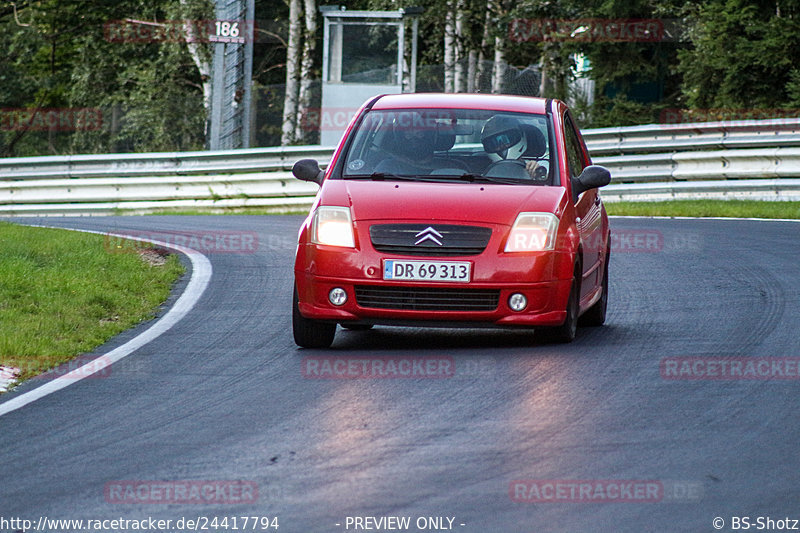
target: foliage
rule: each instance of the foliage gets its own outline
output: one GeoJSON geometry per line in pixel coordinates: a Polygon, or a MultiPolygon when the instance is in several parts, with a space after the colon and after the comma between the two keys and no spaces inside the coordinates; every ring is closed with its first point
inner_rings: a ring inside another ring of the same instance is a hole
{"type": "MultiPolygon", "coordinates": [[[[8,51],[0,79],[4,126],[0,132],[0,156],[86,152],[183,150],[203,148],[205,115],[198,72],[183,43],[168,38],[163,42],[149,42],[145,39],[115,42],[107,31],[125,19],[149,21],[173,21],[180,18],[179,4],[172,0],[42,0],[35,2],[18,2],[16,16],[13,7],[0,9],[0,45],[8,51]],[[21,110],[48,112],[60,118],[60,123],[26,125],[26,115],[21,110]],[[103,120],[84,128],[74,117],[73,110],[88,110],[103,120]]],[[[205,7],[206,19],[210,18],[210,5],[201,0],[192,0],[195,15],[205,7]]]]}
{"type": "MultiPolygon", "coordinates": [[[[417,90],[444,90],[444,23],[449,8],[462,12],[463,25],[458,40],[464,62],[468,52],[482,56],[480,90],[487,90],[496,37],[502,45],[507,68],[504,91],[561,98],[571,103],[583,127],[617,126],[660,121],[670,108],[747,110],[752,108],[794,110],[800,108],[800,68],[793,63],[800,54],[800,0],[667,0],[655,4],[644,0],[378,0],[344,0],[334,3],[352,10],[391,10],[421,5],[417,90]],[[638,19],[666,21],[678,35],[658,42],[568,39],[514,40],[510,31],[515,20],[605,20],[638,19]],[[594,83],[594,99],[576,93],[578,76],[588,76],[594,83]],[[588,59],[589,72],[577,73],[577,57],[588,59]]],[[[206,125],[202,77],[185,43],[175,40],[168,42],[111,42],[103,32],[109,22],[131,19],[146,21],[212,20],[214,0],[20,0],[0,7],[0,46],[5,52],[0,70],[0,157],[90,152],[189,150],[205,147],[206,125]],[[98,110],[102,115],[102,128],[25,127],[20,110],[98,110]]],[[[288,0],[256,0],[257,37],[253,72],[257,146],[273,146],[280,142],[286,71],[288,0]]],[[[322,18],[317,12],[316,57],[311,73],[312,108],[319,105],[322,50],[322,18]]],[[[200,54],[209,61],[211,45],[202,45],[200,54]]]]}
{"type": "Polygon", "coordinates": [[[800,3],[793,1],[768,2],[753,0],[710,0],[693,9],[694,24],[691,36],[693,47],[682,51],[678,68],[683,77],[683,95],[689,108],[712,109],[765,109],[797,106],[800,101],[800,76],[795,64],[800,52],[800,3]]]}

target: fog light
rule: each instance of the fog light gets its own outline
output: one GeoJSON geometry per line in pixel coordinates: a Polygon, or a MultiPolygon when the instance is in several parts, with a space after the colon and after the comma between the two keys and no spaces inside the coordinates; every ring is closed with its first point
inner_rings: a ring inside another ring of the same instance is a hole
{"type": "Polygon", "coordinates": [[[513,293],[509,298],[508,302],[511,309],[518,312],[524,310],[527,305],[527,298],[523,294],[519,293],[513,293]]]}
{"type": "Polygon", "coordinates": [[[329,300],[333,305],[340,306],[344,304],[347,300],[347,294],[345,290],[337,287],[332,289],[329,293],[329,300]]]}

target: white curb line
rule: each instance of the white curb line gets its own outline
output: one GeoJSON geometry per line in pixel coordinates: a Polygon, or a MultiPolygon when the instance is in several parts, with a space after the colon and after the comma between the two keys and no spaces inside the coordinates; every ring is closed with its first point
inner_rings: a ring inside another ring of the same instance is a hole
{"type": "Polygon", "coordinates": [[[159,241],[103,232],[87,230],[77,230],[69,228],[54,228],[50,226],[34,226],[99,234],[152,243],[157,246],[172,249],[187,256],[192,264],[192,273],[189,282],[181,295],[167,313],[146,330],[126,343],[70,372],[28,392],[0,404],[0,416],[7,414],[83,379],[122,359],[166,332],[192,310],[209,284],[213,270],[210,262],[206,256],[196,250],[159,241]]]}

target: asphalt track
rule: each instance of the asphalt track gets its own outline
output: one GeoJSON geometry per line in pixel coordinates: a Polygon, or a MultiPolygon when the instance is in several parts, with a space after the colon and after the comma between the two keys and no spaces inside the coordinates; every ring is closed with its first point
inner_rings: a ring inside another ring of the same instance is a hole
{"type": "MultiPolygon", "coordinates": [[[[346,531],[347,517],[407,516],[413,524],[420,517],[455,517],[452,530],[468,532],[712,532],[714,517],[724,518],[723,531],[729,531],[734,516],[800,519],[799,379],[665,379],[660,364],[667,358],[691,357],[766,360],[800,356],[799,223],[785,222],[642,219],[612,219],[612,230],[621,238],[612,257],[609,314],[605,327],[580,330],[574,344],[544,345],[530,332],[515,330],[432,330],[380,327],[368,332],[340,331],[331,351],[301,350],[292,343],[290,317],[294,239],[302,216],[134,217],[26,219],[22,222],[114,232],[257,232],[255,253],[208,253],[214,275],[195,308],[168,331],[113,366],[110,375],[82,380],[0,418],[0,518],[114,519],[278,516],[282,533],[346,531]],[[135,480],[164,482],[240,480],[259,490],[251,503],[118,503],[107,488],[135,480]],[[356,361],[419,358],[453,362],[456,370],[443,378],[317,379],[303,374],[309,359],[329,356],[356,361]],[[612,484],[655,483],[659,498],[606,499],[553,496],[556,501],[514,501],[515,480],[527,480],[525,488],[588,483],[608,490],[612,484]]],[[[95,355],[106,353],[147,329],[146,323],[104,345],[95,355]]],[[[0,398],[0,404],[36,388],[34,379],[0,398]]],[[[184,278],[172,299],[186,286],[184,278]]]]}

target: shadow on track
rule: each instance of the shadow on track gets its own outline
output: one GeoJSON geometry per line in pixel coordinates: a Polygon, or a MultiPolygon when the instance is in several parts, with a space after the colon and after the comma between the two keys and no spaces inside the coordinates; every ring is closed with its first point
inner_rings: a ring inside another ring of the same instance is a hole
{"type": "Polygon", "coordinates": [[[572,343],[566,344],[552,343],[532,329],[456,328],[416,328],[377,326],[368,331],[350,331],[339,328],[331,351],[338,352],[417,350],[470,349],[539,348],[571,352],[582,350],[605,343],[604,338],[611,342],[617,337],[614,326],[608,325],[598,328],[579,328],[576,339],[572,343]]]}

